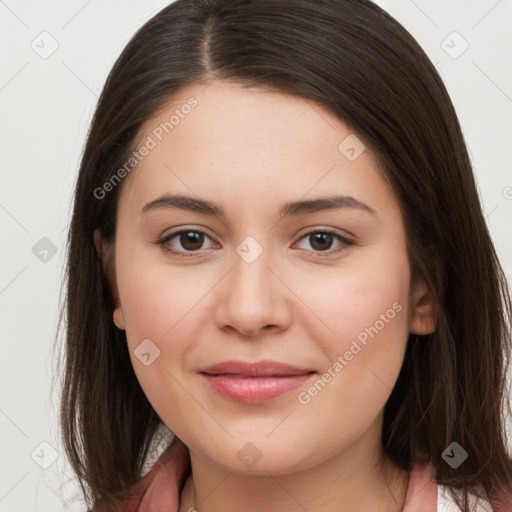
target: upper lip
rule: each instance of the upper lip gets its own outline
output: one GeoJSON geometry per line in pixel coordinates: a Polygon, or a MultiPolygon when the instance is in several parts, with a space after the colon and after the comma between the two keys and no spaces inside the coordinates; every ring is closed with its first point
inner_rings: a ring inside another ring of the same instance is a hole
{"type": "Polygon", "coordinates": [[[199,372],[211,375],[237,375],[257,377],[266,376],[276,376],[299,375],[316,372],[315,370],[296,367],[291,365],[269,360],[264,360],[253,363],[249,363],[242,361],[231,360],[219,363],[200,369],[199,372]]]}

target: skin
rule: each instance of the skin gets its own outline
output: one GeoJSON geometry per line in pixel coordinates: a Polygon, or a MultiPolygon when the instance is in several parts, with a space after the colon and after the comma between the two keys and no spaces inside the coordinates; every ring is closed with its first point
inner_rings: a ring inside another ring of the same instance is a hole
{"type": "Polygon", "coordinates": [[[181,495],[180,512],[193,507],[202,512],[272,511],[349,512],[402,510],[409,476],[383,456],[380,442],[383,409],[400,371],[409,333],[428,334],[437,326],[431,296],[421,279],[412,280],[406,248],[404,225],[395,195],[380,173],[378,163],[368,147],[355,161],[349,161],[337,148],[352,130],[317,103],[265,89],[247,89],[235,84],[215,80],[208,86],[190,86],[182,90],[141,130],[142,141],[193,95],[199,104],[145,156],[124,182],[119,201],[115,246],[103,245],[103,254],[114,254],[111,282],[117,302],[113,320],[120,329],[125,329],[134,370],[147,397],[163,421],[189,448],[192,470],[181,495]],[[297,395],[312,383],[263,404],[243,404],[225,399],[208,388],[197,373],[202,367],[234,358],[250,362],[269,359],[315,370],[320,377],[367,327],[373,326],[397,302],[401,308],[308,404],[299,403],[297,395]],[[279,208],[283,202],[324,197],[335,192],[359,199],[377,213],[349,207],[279,218],[279,208]],[[166,193],[178,193],[213,201],[225,209],[225,218],[168,207],[141,213],[143,206],[166,193]],[[178,235],[166,244],[186,256],[173,256],[155,242],[176,229],[200,230],[207,235],[191,249],[178,235]],[[139,343],[148,338],[160,349],[160,355],[147,367],[133,354],[139,343]],[[248,264],[235,250],[250,235],[264,250],[254,262],[248,264]],[[249,441],[258,448],[262,458],[251,468],[241,463],[236,453],[249,441]],[[325,232],[326,228],[357,242],[349,246],[335,237],[321,245],[308,233],[325,232]]]}

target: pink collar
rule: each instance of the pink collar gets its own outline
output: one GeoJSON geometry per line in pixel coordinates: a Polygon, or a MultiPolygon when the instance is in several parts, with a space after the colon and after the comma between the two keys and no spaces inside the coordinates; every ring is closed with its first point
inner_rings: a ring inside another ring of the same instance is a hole
{"type": "Polygon", "coordinates": [[[438,491],[434,468],[429,464],[415,464],[410,472],[408,488],[404,505],[402,512],[437,512],[437,493],[438,491]]]}
{"type": "MultiPolygon", "coordinates": [[[[190,464],[186,447],[176,437],[169,447],[163,452],[147,475],[135,485],[130,495],[123,503],[119,511],[126,512],[178,512],[181,491],[190,468],[190,464]]],[[[437,512],[437,485],[435,479],[435,474],[430,464],[416,464],[410,472],[409,483],[403,512],[437,512]]]]}

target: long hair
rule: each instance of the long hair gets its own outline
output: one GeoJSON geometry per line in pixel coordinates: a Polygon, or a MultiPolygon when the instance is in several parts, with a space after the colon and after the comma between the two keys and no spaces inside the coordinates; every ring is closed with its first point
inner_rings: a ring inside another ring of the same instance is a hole
{"type": "Polygon", "coordinates": [[[429,460],[435,468],[438,482],[449,487],[465,512],[468,493],[489,496],[495,504],[512,477],[512,463],[506,440],[505,419],[510,417],[506,373],[511,347],[512,312],[509,289],[485,221],[465,141],[450,97],[434,66],[412,36],[386,12],[368,0],[177,0],[156,14],[132,38],[112,68],[98,102],[80,164],[68,240],[65,309],[65,363],[61,401],[61,430],[66,452],[88,502],[115,505],[140,478],[155,433],[162,422],[142,391],[130,362],[125,333],[115,327],[112,318],[115,303],[104,266],[95,249],[94,233],[98,228],[107,242],[115,236],[117,203],[122,182],[103,197],[97,193],[135,150],[141,127],[183,87],[222,79],[248,87],[264,87],[317,102],[347,124],[376,154],[383,174],[397,197],[405,223],[407,248],[413,274],[424,278],[439,307],[437,328],[431,335],[410,335],[401,372],[385,407],[382,440],[383,452],[403,469],[410,469],[416,460],[429,460]],[[444,461],[443,452],[454,441],[467,451],[468,459],[455,469],[444,461]]]}

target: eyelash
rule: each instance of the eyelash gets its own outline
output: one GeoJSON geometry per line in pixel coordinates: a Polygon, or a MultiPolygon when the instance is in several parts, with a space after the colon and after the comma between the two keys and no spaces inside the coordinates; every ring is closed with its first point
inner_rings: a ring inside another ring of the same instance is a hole
{"type": "MultiPolygon", "coordinates": [[[[193,257],[201,250],[193,251],[186,251],[189,255],[183,254],[185,253],[173,249],[166,245],[170,241],[177,236],[183,233],[196,233],[203,234],[209,238],[210,238],[205,232],[193,229],[183,229],[173,232],[154,243],[160,246],[164,252],[172,254],[179,257],[188,258],[193,257]]],[[[318,257],[328,257],[334,254],[347,250],[350,246],[355,245],[355,242],[331,230],[314,230],[302,235],[299,241],[314,234],[325,234],[332,235],[345,244],[344,246],[335,250],[318,251],[310,250],[306,251],[314,253],[318,257]]]]}

